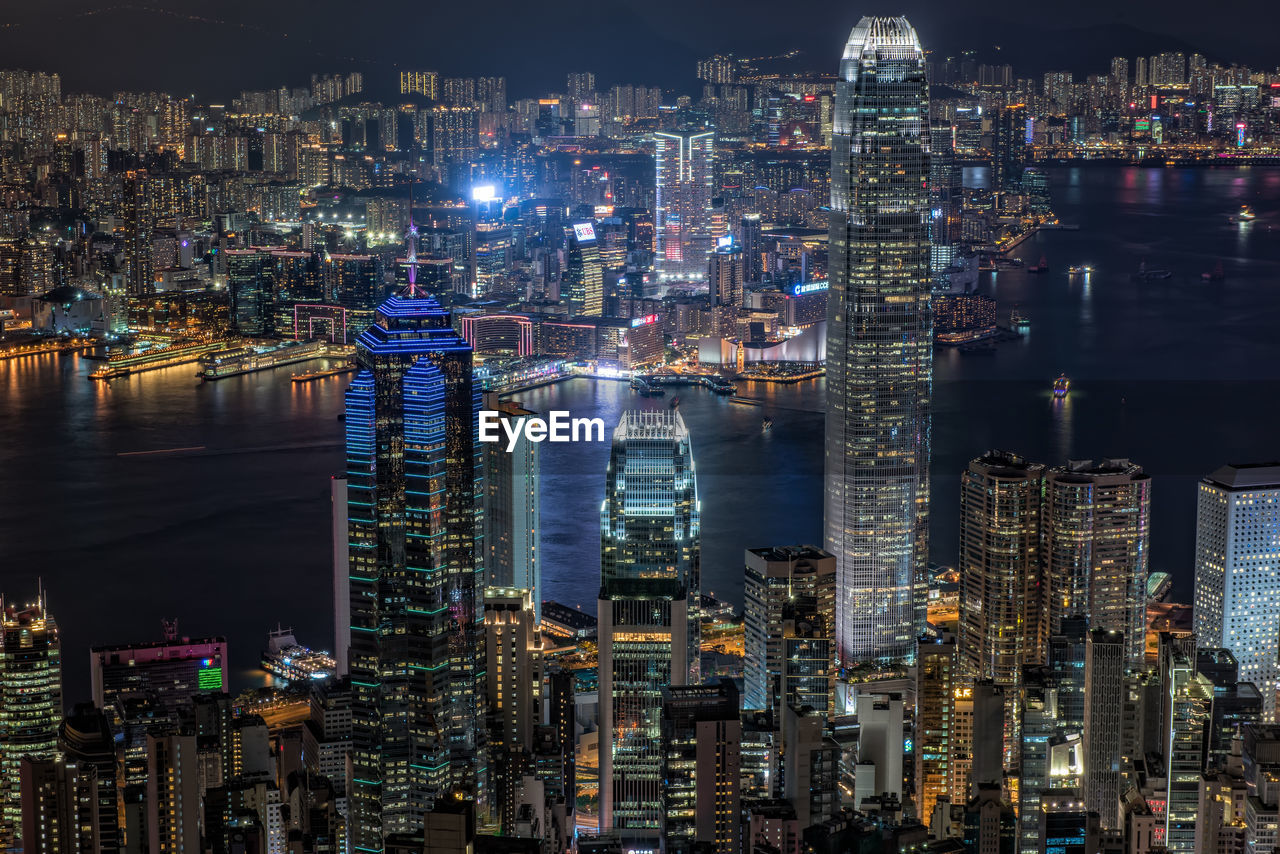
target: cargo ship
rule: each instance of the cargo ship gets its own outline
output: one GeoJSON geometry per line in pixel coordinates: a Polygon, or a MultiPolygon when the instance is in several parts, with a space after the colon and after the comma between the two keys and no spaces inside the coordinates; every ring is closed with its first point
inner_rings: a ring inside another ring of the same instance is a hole
{"type": "Polygon", "coordinates": [[[210,381],[329,356],[329,344],[324,341],[284,341],[274,344],[242,346],[215,353],[207,354],[200,359],[199,378],[210,381]]]}

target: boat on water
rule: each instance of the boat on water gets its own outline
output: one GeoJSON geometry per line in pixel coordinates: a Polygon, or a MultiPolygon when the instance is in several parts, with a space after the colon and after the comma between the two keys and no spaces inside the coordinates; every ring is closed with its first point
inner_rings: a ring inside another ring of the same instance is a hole
{"type": "Polygon", "coordinates": [[[659,386],[651,384],[638,377],[631,380],[631,388],[643,397],[661,397],[665,396],[665,391],[659,386]]]}
{"type": "Polygon", "coordinates": [[[1136,281],[1144,281],[1163,280],[1171,278],[1173,274],[1172,271],[1155,268],[1148,268],[1145,259],[1139,265],[1138,272],[1134,274],[1133,279],[1136,281]]]}
{"type": "Polygon", "coordinates": [[[1042,255],[1037,264],[1030,266],[1026,268],[1027,272],[1032,273],[1047,273],[1049,269],[1046,256],[1042,255]]]}
{"type": "Polygon", "coordinates": [[[1070,381],[1066,375],[1062,374],[1054,381],[1053,388],[1053,395],[1055,399],[1061,399],[1067,397],[1070,389],[1070,381]]]}
{"type": "Polygon", "coordinates": [[[269,633],[268,649],[262,653],[260,662],[263,669],[275,676],[290,682],[308,680],[321,680],[333,677],[336,671],[336,662],[333,656],[326,652],[312,650],[299,644],[294,636],[291,628],[279,628],[269,633]]]}
{"type": "Polygon", "coordinates": [[[1247,224],[1257,220],[1257,215],[1249,205],[1242,205],[1240,210],[1231,217],[1231,221],[1238,224],[1247,224]]]}
{"type": "Polygon", "coordinates": [[[1015,307],[1010,314],[1010,325],[1013,330],[1021,334],[1029,332],[1031,325],[1029,318],[1024,315],[1015,307]]]}
{"type": "Polygon", "coordinates": [[[1201,276],[1202,281],[1211,282],[1219,282],[1225,280],[1225,272],[1221,261],[1218,261],[1213,270],[1209,272],[1202,273],[1201,276]]]}
{"type": "Polygon", "coordinates": [[[762,432],[769,432],[773,426],[773,422],[771,418],[766,415],[762,420],[762,432]]]}
{"type": "Polygon", "coordinates": [[[678,410],[680,403],[681,398],[677,395],[670,401],[669,408],[672,410],[678,410]]]}
{"type": "Polygon", "coordinates": [[[1091,265],[1073,265],[1068,268],[1069,275],[1087,275],[1095,272],[1091,265]]]}

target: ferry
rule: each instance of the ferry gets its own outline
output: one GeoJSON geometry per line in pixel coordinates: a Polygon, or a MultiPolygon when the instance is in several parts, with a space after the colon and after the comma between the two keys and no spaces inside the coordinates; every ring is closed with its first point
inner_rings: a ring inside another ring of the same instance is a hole
{"type": "Polygon", "coordinates": [[[1054,382],[1053,387],[1053,395],[1055,399],[1061,399],[1067,397],[1070,387],[1070,381],[1064,373],[1058,377],[1054,382]]]}
{"type": "Polygon", "coordinates": [[[1068,268],[1069,275],[1090,275],[1095,270],[1089,265],[1075,265],[1068,268]]]}
{"type": "Polygon", "coordinates": [[[279,628],[269,633],[268,648],[261,656],[261,666],[269,673],[286,681],[321,680],[333,677],[336,671],[336,661],[329,653],[311,650],[297,643],[292,629],[279,628]]]}
{"type": "Polygon", "coordinates": [[[323,357],[328,354],[328,344],[323,341],[284,341],[276,344],[255,345],[243,346],[205,355],[199,359],[200,369],[198,376],[203,380],[210,381],[285,365],[293,364],[323,357]]]}
{"type": "Polygon", "coordinates": [[[1031,321],[1016,308],[1011,311],[1010,318],[1010,325],[1013,330],[1021,334],[1025,334],[1031,330],[1031,321]]]}
{"type": "Polygon", "coordinates": [[[653,385],[638,377],[631,379],[631,388],[643,397],[661,397],[665,396],[665,391],[657,385],[653,385]]]}
{"type": "Polygon", "coordinates": [[[1048,272],[1049,268],[1046,257],[1042,255],[1038,263],[1026,268],[1027,272],[1032,273],[1044,273],[1048,272]]]}
{"type": "Polygon", "coordinates": [[[1231,217],[1231,221],[1238,224],[1247,224],[1257,220],[1257,215],[1249,205],[1243,205],[1239,211],[1231,217]]]}

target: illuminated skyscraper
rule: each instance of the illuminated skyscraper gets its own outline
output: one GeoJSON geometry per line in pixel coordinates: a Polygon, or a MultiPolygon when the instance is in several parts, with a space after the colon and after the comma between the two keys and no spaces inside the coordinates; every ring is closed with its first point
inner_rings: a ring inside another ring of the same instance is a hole
{"type": "Polygon", "coordinates": [[[1137,465],[1123,459],[1109,459],[1096,465],[1091,461],[1075,461],[1046,473],[1042,522],[1045,577],[1048,591],[1049,632],[1058,635],[1065,617],[1085,614],[1090,628],[1123,633],[1129,666],[1142,667],[1146,626],[1146,585],[1149,562],[1150,511],[1150,477],[1137,465]]]}
{"type": "Polygon", "coordinates": [[[825,546],[837,559],[836,639],[840,666],[911,658],[925,621],[932,359],[928,168],[928,93],[924,54],[915,31],[905,18],[863,18],[852,31],[841,62],[834,120],[827,359],[825,546]]]}
{"type": "Polygon", "coordinates": [[[1122,753],[1124,749],[1122,715],[1117,713],[1123,706],[1126,660],[1126,640],[1122,633],[1093,628],[1087,638],[1085,666],[1086,706],[1083,737],[1085,775],[1083,782],[1084,799],[1090,810],[1098,813],[1103,829],[1119,829],[1119,797],[1122,753]]]}
{"type": "Polygon", "coordinates": [[[1022,175],[1027,155],[1027,108],[1022,103],[1003,107],[996,111],[992,133],[993,154],[991,180],[992,188],[1000,194],[1020,192],[1022,175]]]}
{"type": "MultiPolygon", "coordinates": [[[[513,449],[508,450],[505,443],[487,443],[483,451],[485,500],[484,505],[485,557],[486,586],[529,590],[536,621],[541,621],[541,587],[539,518],[540,506],[539,443],[529,441],[521,432],[513,449]]],[[[496,393],[487,393],[484,408],[496,412],[502,420],[518,425],[527,417],[535,414],[513,401],[503,403],[496,393]]]]}
{"type": "Polygon", "coordinates": [[[952,634],[944,632],[935,637],[923,636],[920,641],[916,675],[917,688],[915,769],[921,821],[928,824],[940,797],[949,796],[954,800],[959,796],[951,793],[952,763],[960,747],[956,726],[955,706],[958,675],[956,639],[952,634]]]}
{"type": "Polygon", "coordinates": [[[741,247],[731,239],[723,237],[711,256],[708,278],[710,296],[713,306],[742,307],[744,298],[745,274],[744,256],[741,247]]]}
{"type": "Polygon", "coordinates": [[[576,316],[593,316],[598,317],[603,315],[603,266],[601,261],[599,245],[593,222],[576,223],[569,229],[565,279],[565,290],[572,313],[576,316]]]}
{"type": "Polygon", "coordinates": [[[42,598],[34,604],[24,607],[4,606],[0,618],[0,850],[14,850],[22,847],[22,815],[20,799],[20,766],[24,756],[39,760],[58,758],[58,732],[63,715],[59,630],[42,598]]]}
{"type": "Polygon", "coordinates": [[[478,754],[483,748],[480,699],[483,695],[482,574],[478,512],[480,460],[476,426],[480,396],[472,378],[472,349],[451,328],[449,313],[430,298],[391,297],[378,308],[376,323],[361,334],[356,345],[359,370],[346,394],[347,471],[353,750],[349,834],[354,851],[382,852],[384,834],[421,831],[427,812],[444,793],[477,787],[478,754]]]}
{"type": "Polygon", "coordinates": [[[661,737],[662,691],[673,685],[698,684],[700,671],[698,622],[700,538],[700,512],[689,432],[677,410],[626,411],[614,433],[601,516],[601,588],[598,606],[600,729],[600,829],[616,831],[623,837],[656,840],[660,830],[663,783],[661,737]]]}
{"type": "Polygon", "coordinates": [[[834,618],[835,582],[835,559],[824,551],[811,546],[754,548],[746,550],[744,596],[745,656],[744,663],[745,709],[773,709],[778,714],[784,702],[782,686],[785,657],[784,621],[788,603],[807,598],[816,603],[816,610],[822,615],[828,638],[834,618]]]}
{"type": "Polygon", "coordinates": [[[714,131],[655,132],[656,197],[655,212],[655,259],[659,278],[678,280],[704,279],[707,274],[707,260],[712,249],[711,206],[713,173],[714,131]]]}
{"type": "Polygon", "coordinates": [[[1252,682],[1262,694],[1265,721],[1276,722],[1276,690],[1280,675],[1280,582],[1275,573],[1280,560],[1280,462],[1224,466],[1199,483],[1195,564],[1194,631],[1201,646],[1228,648],[1238,661],[1240,682],[1252,682]]]}
{"type": "Polygon", "coordinates": [[[1019,686],[1024,665],[1043,663],[1044,638],[1041,615],[1044,604],[1040,554],[1040,520],[1043,467],[1006,452],[992,452],[972,461],[961,477],[961,525],[958,567],[961,587],[960,646],[963,670],[974,679],[988,679],[1005,686],[1019,686]]]}
{"type": "Polygon", "coordinates": [[[742,722],[738,692],[732,680],[722,679],[718,684],[672,687],[666,692],[662,712],[662,727],[664,762],[663,817],[664,850],[671,854],[701,850],[732,854],[741,853],[741,756],[742,722]]]}

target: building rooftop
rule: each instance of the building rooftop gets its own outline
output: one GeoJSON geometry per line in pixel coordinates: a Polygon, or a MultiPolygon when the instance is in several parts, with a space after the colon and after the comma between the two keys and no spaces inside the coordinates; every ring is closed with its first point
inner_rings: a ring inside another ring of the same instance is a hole
{"type": "Polygon", "coordinates": [[[1205,478],[1205,482],[1214,484],[1230,489],[1280,487],[1280,461],[1258,463],[1231,464],[1221,467],[1205,478]]]}

